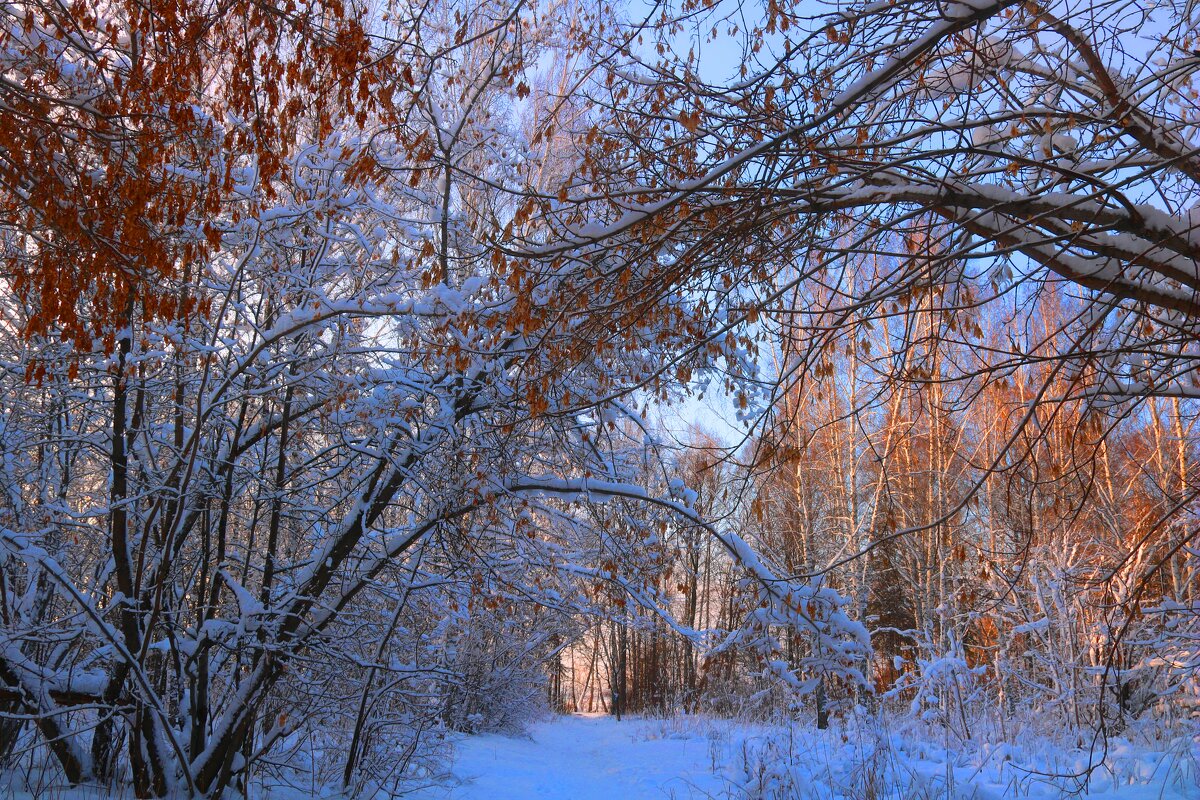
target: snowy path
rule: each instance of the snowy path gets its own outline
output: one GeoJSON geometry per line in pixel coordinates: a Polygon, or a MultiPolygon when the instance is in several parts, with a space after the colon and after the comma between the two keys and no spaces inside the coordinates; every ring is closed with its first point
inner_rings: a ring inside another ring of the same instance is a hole
{"type": "Polygon", "coordinates": [[[643,800],[703,798],[722,795],[723,782],[712,774],[708,743],[703,737],[664,738],[664,724],[652,720],[628,719],[619,723],[607,716],[576,716],[558,718],[532,726],[531,738],[509,738],[496,735],[469,737],[458,743],[454,769],[455,786],[428,790],[417,795],[422,800],[535,800],[539,798],[570,798],[574,800],[643,800]]]}

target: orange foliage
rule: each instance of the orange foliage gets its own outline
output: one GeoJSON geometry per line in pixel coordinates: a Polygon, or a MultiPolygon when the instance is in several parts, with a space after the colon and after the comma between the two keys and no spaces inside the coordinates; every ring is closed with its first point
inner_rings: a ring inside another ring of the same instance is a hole
{"type": "Polygon", "coordinates": [[[171,0],[147,5],[129,0],[59,4],[37,0],[8,6],[16,23],[0,29],[0,43],[12,64],[0,89],[0,212],[7,237],[4,259],[16,294],[29,306],[24,335],[59,335],[87,349],[97,337],[111,350],[115,332],[128,324],[135,303],[147,318],[180,319],[204,309],[177,284],[192,263],[221,243],[215,217],[233,193],[235,169],[255,166],[260,187],[268,197],[303,123],[327,135],[337,119],[353,119],[358,125],[390,111],[395,56],[375,53],[355,10],[340,0],[291,0],[279,5],[242,0],[214,4],[197,0],[171,0]]]}

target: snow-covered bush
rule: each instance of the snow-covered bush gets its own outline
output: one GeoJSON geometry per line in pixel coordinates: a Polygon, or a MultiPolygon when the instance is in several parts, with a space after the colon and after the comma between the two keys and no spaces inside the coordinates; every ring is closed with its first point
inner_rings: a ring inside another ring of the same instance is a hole
{"type": "Polygon", "coordinates": [[[439,632],[446,640],[442,656],[449,676],[440,714],[448,729],[466,733],[499,733],[514,735],[524,732],[529,723],[548,713],[547,690],[548,680],[543,666],[552,632],[536,629],[528,620],[514,619],[480,610],[472,613],[454,613],[451,624],[439,632]]]}
{"type": "Polygon", "coordinates": [[[1104,751],[1063,732],[1022,736],[1018,742],[983,737],[963,742],[948,736],[940,725],[883,714],[857,714],[835,722],[828,731],[820,731],[809,725],[786,722],[738,730],[723,751],[725,776],[732,797],[748,800],[888,800],[996,800],[1013,797],[1059,800],[1088,792],[1103,795],[1133,788],[1130,797],[1141,797],[1138,787],[1147,787],[1154,797],[1189,798],[1200,783],[1200,756],[1195,737],[1111,739],[1104,751]]]}

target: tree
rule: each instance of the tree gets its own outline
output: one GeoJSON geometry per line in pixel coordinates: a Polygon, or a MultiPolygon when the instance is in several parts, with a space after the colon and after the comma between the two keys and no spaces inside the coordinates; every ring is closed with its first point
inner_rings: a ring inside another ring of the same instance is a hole
{"type": "MultiPolygon", "coordinates": [[[[492,557],[523,533],[506,524],[546,482],[541,458],[587,430],[573,422],[535,419],[524,398],[544,398],[539,349],[522,344],[513,294],[498,279],[482,241],[511,195],[494,187],[521,180],[520,138],[502,106],[524,96],[523,48],[539,46],[519,8],[481,5],[467,19],[447,9],[410,9],[368,36],[357,12],[335,4],[281,12],[270,6],[24,10],[8,31],[22,86],[5,88],[33,121],[22,135],[63,143],[63,158],[11,150],[6,231],[13,272],[5,343],[15,368],[6,375],[7,454],[0,679],[6,711],[32,722],[69,782],[129,780],[139,797],[177,791],[216,796],[329,711],[316,654],[359,675],[363,656],[347,637],[361,625],[381,631],[370,667],[393,678],[361,695],[421,727],[420,681],[437,683],[446,666],[404,667],[388,655],[405,643],[389,634],[425,578],[413,563],[424,540],[455,524],[489,541],[492,557]],[[417,40],[392,37],[412,21],[417,40]],[[416,93],[418,79],[437,89],[416,93]]],[[[346,771],[353,774],[376,714],[358,719],[346,771]]],[[[449,571],[463,562],[428,560],[449,571]]]]}
{"type": "MultiPolygon", "coordinates": [[[[952,537],[996,475],[1013,473],[1052,449],[1058,483],[1051,514],[1057,526],[1084,512],[1094,486],[1088,465],[1123,424],[1146,413],[1147,397],[1177,400],[1187,420],[1195,417],[1199,163],[1192,3],[1143,6],[1114,0],[1091,4],[1085,13],[1060,4],[992,2],[845,3],[824,10],[797,3],[770,3],[760,15],[692,1],[655,8],[656,51],[628,47],[591,96],[619,121],[605,129],[604,159],[576,181],[587,186],[547,211],[548,219],[577,233],[550,254],[566,259],[583,252],[645,296],[684,295],[700,313],[680,320],[668,370],[688,375],[721,370],[748,419],[767,409],[782,415],[810,384],[846,376],[857,385],[857,402],[838,419],[860,418],[904,390],[925,409],[920,460],[930,467],[921,505],[908,504],[903,525],[878,531],[847,559],[919,536],[927,548],[918,598],[931,604],[955,591],[943,566],[958,545],[952,537]],[[694,34],[727,46],[742,36],[746,57],[739,73],[722,82],[679,42],[694,34]],[[1006,397],[985,449],[972,448],[972,429],[954,421],[994,389],[1006,397]],[[1085,428],[1091,455],[1061,445],[1056,432],[1074,421],[1085,428]],[[972,454],[964,485],[951,487],[943,479],[963,450],[972,454]],[[1002,391],[1015,380],[1025,389],[1019,398],[1002,391]],[[763,369],[770,353],[780,353],[777,371],[763,369]],[[1021,332],[1054,319],[1035,337],[1021,332]]],[[[1194,544],[1195,471],[1171,483],[1190,487],[1136,541],[1102,561],[1101,579],[1150,587],[1194,544]],[[1138,578],[1116,577],[1136,562],[1138,578]]],[[[1194,613],[1179,609],[1175,621],[1190,624],[1194,613]]],[[[930,635],[948,647],[941,622],[930,635]]],[[[826,574],[831,565],[793,575],[826,574]]]]}
{"type": "MultiPolygon", "coordinates": [[[[1190,6],[1170,3],[1150,11],[1118,0],[1096,5],[1089,19],[1063,18],[1054,7],[1014,3],[850,5],[824,16],[805,17],[800,6],[773,3],[748,36],[751,58],[728,85],[702,82],[691,63],[665,46],[657,62],[633,54],[608,77],[613,112],[627,127],[609,131],[612,168],[602,216],[582,194],[551,217],[567,226],[586,208],[595,223],[571,242],[604,254],[612,270],[627,270],[643,288],[692,292],[710,308],[728,308],[731,316],[675,359],[691,368],[706,365],[705,344],[746,329],[763,313],[784,316],[804,350],[790,355],[776,379],[784,384],[828,370],[831,351],[844,332],[893,319],[885,350],[863,361],[875,373],[899,381],[929,380],[925,364],[906,373],[889,365],[921,329],[898,329],[928,302],[948,321],[938,335],[977,343],[978,310],[1025,309],[1047,287],[1058,285],[1084,299],[1063,323],[1066,334],[1051,358],[1070,378],[1068,395],[1043,399],[1098,404],[1152,395],[1190,397],[1192,386],[1196,182],[1194,62],[1187,56],[1190,6]],[[1131,30],[1145,31],[1147,57],[1124,53],[1131,30]],[[620,105],[637,91],[652,111],[634,115],[620,105]],[[619,77],[638,70],[645,78],[635,85],[619,77]]],[[[1031,361],[1030,355],[1008,347],[990,363],[947,364],[945,378],[981,383],[1031,361]]],[[[685,2],[677,19],[664,7],[659,26],[665,37],[696,16],[713,25],[713,38],[733,37],[718,11],[685,2]]],[[[737,373],[744,360],[732,358],[728,368],[737,373]]]]}

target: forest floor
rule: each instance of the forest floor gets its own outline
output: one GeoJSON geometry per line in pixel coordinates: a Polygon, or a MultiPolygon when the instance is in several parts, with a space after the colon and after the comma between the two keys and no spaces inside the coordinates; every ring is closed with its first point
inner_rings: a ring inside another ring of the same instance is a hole
{"type": "Polygon", "coordinates": [[[459,741],[449,782],[412,795],[420,800],[593,800],[686,800],[692,798],[787,800],[860,800],[871,797],[905,800],[979,800],[1085,798],[1096,800],[1195,800],[1200,799],[1200,741],[1184,742],[1181,751],[1173,753],[1113,741],[1108,765],[1095,773],[1088,793],[1063,791],[1072,781],[1042,777],[1028,771],[1069,772],[1080,768],[1080,755],[1044,743],[984,748],[967,755],[942,749],[938,743],[914,738],[910,732],[885,734],[872,743],[832,730],[820,733],[797,726],[792,732],[690,716],[664,720],[575,715],[556,717],[533,725],[527,737],[508,737],[492,734],[466,737],[459,741]]]}
{"type": "Polygon", "coordinates": [[[451,784],[414,795],[421,800],[539,800],[546,797],[579,800],[629,800],[726,796],[726,782],[715,774],[709,741],[700,730],[687,735],[665,735],[662,721],[634,718],[618,722],[610,716],[573,715],[557,717],[532,725],[528,737],[507,737],[494,734],[466,737],[457,744],[451,784]]]}
{"type": "MultiPolygon", "coordinates": [[[[1087,792],[1072,791],[1071,773],[1081,773],[1089,758],[1077,742],[1063,744],[1025,730],[1017,733],[1015,741],[986,744],[982,735],[968,747],[954,747],[912,724],[902,725],[882,718],[838,723],[822,732],[805,725],[757,725],[702,716],[680,716],[663,719],[632,717],[619,722],[606,715],[554,716],[533,724],[525,736],[455,735],[451,768],[434,783],[404,794],[406,800],[936,800],[1085,800],[1200,800],[1200,736],[1178,736],[1162,741],[1149,734],[1133,739],[1111,738],[1103,765],[1094,771],[1087,792]]],[[[299,771],[294,781],[258,783],[248,793],[253,800],[349,800],[339,790],[323,789],[299,771]]],[[[131,793],[56,787],[17,790],[0,774],[0,800],[129,800],[131,793]]]]}

